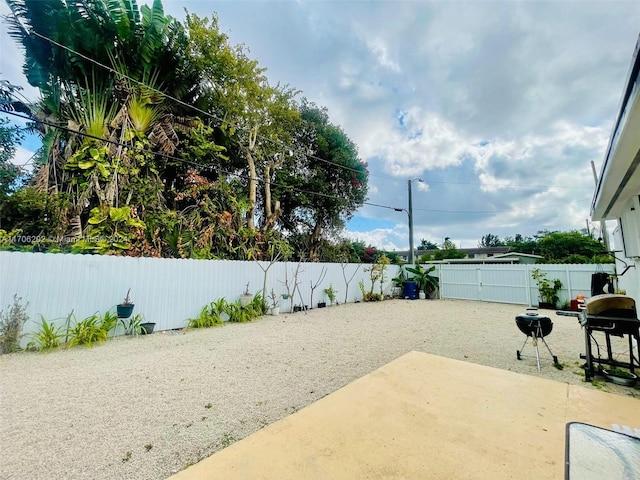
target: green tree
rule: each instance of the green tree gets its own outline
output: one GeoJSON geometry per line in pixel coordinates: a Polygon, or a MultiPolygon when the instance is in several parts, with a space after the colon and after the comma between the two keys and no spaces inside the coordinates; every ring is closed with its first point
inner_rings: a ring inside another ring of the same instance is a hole
{"type": "Polygon", "coordinates": [[[15,183],[21,173],[19,168],[11,162],[19,145],[24,138],[24,130],[17,126],[11,124],[7,118],[0,118],[0,202],[8,196],[15,188],[15,183]]]}
{"type": "Polygon", "coordinates": [[[498,235],[490,234],[483,235],[478,245],[479,248],[503,246],[505,245],[505,241],[501,240],[498,235]]]}
{"type": "Polygon", "coordinates": [[[526,237],[520,234],[517,234],[513,237],[505,237],[505,243],[509,248],[510,251],[521,253],[532,254],[538,254],[538,247],[536,239],[530,237],[526,237]]]}
{"type": "Polygon", "coordinates": [[[439,246],[435,243],[431,241],[425,239],[421,239],[420,242],[418,249],[429,250],[434,250],[439,249],[439,246]]]}
{"type": "Polygon", "coordinates": [[[462,258],[466,258],[464,252],[459,251],[455,245],[449,237],[445,237],[445,239],[442,245],[442,248],[434,253],[433,258],[436,260],[453,259],[462,258]]]}
{"type": "Polygon", "coordinates": [[[548,261],[562,261],[570,257],[575,261],[575,254],[589,258],[596,256],[605,254],[606,252],[603,244],[590,236],[576,231],[570,231],[568,232],[553,232],[547,233],[541,238],[537,242],[540,254],[548,261]]]}
{"type": "Polygon", "coordinates": [[[264,74],[265,70],[247,56],[243,46],[231,46],[226,35],[220,32],[217,17],[201,18],[194,14],[188,14],[186,19],[189,35],[189,57],[194,66],[201,72],[206,89],[199,103],[206,111],[222,119],[221,127],[230,142],[237,148],[238,156],[245,161],[248,207],[245,218],[247,226],[251,230],[255,229],[259,177],[262,173],[260,161],[264,157],[262,137],[266,128],[273,123],[270,114],[276,109],[274,105],[291,94],[286,88],[270,87],[264,74]]]}
{"type": "MultiPolygon", "coordinates": [[[[155,0],[151,7],[144,5],[139,10],[135,0],[82,2],[7,0],[14,16],[8,17],[10,33],[24,46],[26,60],[24,70],[30,83],[40,89],[44,101],[31,107],[33,117],[71,126],[70,132],[41,125],[43,162],[34,177],[36,191],[67,195],[70,201],[69,208],[59,210],[60,217],[48,219],[52,229],[66,231],[67,235],[78,238],[84,235],[107,234],[106,227],[113,224],[105,219],[120,217],[126,205],[132,218],[112,232],[125,236],[113,244],[114,251],[120,252],[135,241],[146,243],[153,241],[153,233],[145,232],[143,220],[147,212],[165,208],[164,189],[173,186],[162,179],[166,163],[152,152],[175,154],[179,141],[176,119],[183,118],[183,109],[152,89],[161,83],[163,90],[173,96],[189,101],[199,84],[197,74],[185,61],[186,36],[182,25],[164,13],[161,1],[155,0]],[[90,62],[83,55],[127,75],[131,80],[90,62]],[[56,46],[38,35],[43,35],[66,46],[69,50],[56,46]],[[119,146],[84,135],[112,140],[119,146]]],[[[192,125],[180,125],[186,132],[192,125]]]]}
{"type": "Polygon", "coordinates": [[[368,177],[367,165],[358,158],[356,146],[340,128],[330,123],[327,110],[303,100],[300,110],[304,124],[299,141],[308,154],[302,156],[298,155],[292,168],[281,170],[276,178],[278,183],[286,187],[279,191],[282,201],[282,227],[293,235],[300,235],[306,238],[309,259],[319,258],[320,244],[324,235],[334,236],[343,229],[345,223],[366,198],[368,177]]]}

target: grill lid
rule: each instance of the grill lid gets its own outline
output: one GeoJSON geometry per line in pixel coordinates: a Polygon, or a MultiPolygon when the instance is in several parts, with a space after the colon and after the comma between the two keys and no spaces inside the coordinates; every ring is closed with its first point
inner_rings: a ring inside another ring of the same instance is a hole
{"type": "Polygon", "coordinates": [[[619,312],[614,316],[636,317],[636,308],[634,298],[625,295],[611,294],[603,294],[601,295],[597,295],[586,300],[585,305],[586,313],[592,315],[607,315],[607,312],[619,312]]]}

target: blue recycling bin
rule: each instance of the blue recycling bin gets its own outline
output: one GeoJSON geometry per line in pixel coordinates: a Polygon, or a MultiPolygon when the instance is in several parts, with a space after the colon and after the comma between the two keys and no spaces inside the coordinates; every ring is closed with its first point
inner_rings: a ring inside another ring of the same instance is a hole
{"type": "Polygon", "coordinates": [[[403,298],[407,298],[411,300],[414,300],[418,298],[417,289],[417,282],[413,281],[406,281],[404,285],[403,296],[403,298]]]}

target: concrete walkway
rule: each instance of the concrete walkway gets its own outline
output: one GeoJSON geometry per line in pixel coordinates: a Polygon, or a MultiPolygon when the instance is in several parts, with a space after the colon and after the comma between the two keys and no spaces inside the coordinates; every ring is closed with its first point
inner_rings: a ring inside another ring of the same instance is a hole
{"type": "Polygon", "coordinates": [[[359,479],[560,479],[564,477],[565,427],[567,422],[578,421],[608,428],[615,424],[640,428],[640,404],[638,400],[539,378],[422,353],[411,352],[318,401],[310,406],[236,443],[172,477],[173,480],[236,479],[302,480],[359,479]]]}

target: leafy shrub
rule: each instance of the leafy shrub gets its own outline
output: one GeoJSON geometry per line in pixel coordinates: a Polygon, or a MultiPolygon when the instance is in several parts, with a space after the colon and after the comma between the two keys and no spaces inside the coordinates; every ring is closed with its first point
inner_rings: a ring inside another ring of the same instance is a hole
{"type": "Polygon", "coordinates": [[[13,304],[8,306],[8,312],[0,311],[0,353],[11,353],[21,350],[19,343],[24,325],[28,319],[27,310],[28,303],[23,305],[21,297],[16,294],[13,298],[13,304]]]}
{"type": "Polygon", "coordinates": [[[223,325],[224,323],[223,315],[229,315],[229,306],[225,298],[221,298],[203,307],[197,317],[195,318],[188,319],[188,326],[192,328],[207,328],[215,326],[223,325]]]}
{"type": "Polygon", "coordinates": [[[532,278],[537,282],[540,298],[543,301],[555,305],[557,305],[559,301],[559,297],[558,293],[563,286],[562,282],[558,279],[551,280],[547,279],[547,273],[537,268],[534,268],[531,273],[532,278]]]}
{"type": "Polygon", "coordinates": [[[382,301],[384,298],[382,294],[380,293],[376,293],[372,291],[366,291],[365,286],[363,281],[360,281],[359,284],[363,299],[364,302],[378,301],[382,301]]]}
{"type": "Polygon", "coordinates": [[[61,332],[61,327],[56,327],[53,321],[50,324],[41,314],[41,323],[40,328],[36,333],[32,335],[32,339],[26,347],[30,350],[36,350],[40,351],[51,350],[60,347],[61,343],[61,338],[64,336],[61,332]]]}
{"type": "Polygon", "coordinates": [[[261,296],[257,295],[248,305],[242,306],[239,301],[228,305],[229,322],[246,323],[264,314],[265,311],[261,296]]]}
{"type": "Polygon", "coordinates": [[[268,310],[268,306],[265,300],[262,295],[259,293],[254,296],[252,300],[246,307],[250,308],[253,312],[255,317],[261,316],[266,314],[268,310]]]}
{"type": "Polygon", "coordinates": [[[118,320],[116,315],[108,312],[102,317],[98,314],[92,315],[75,324],[72,328],[70,328],[68,333],[71,338],[68,343],[68,347],[72,347],[81,344],[90,347],[95,343],[101,343],[108,339],[109,332],[116,326],[118,320]]]}
{"type": "Polygon", "coordinates": [[[144,316],[141,314],[137,314],[128,318],[123,318],[119,319],[120,324],[123,326],[125,335],[136,335],[140,330],[140,325],[144,320],[144,316]]]}

